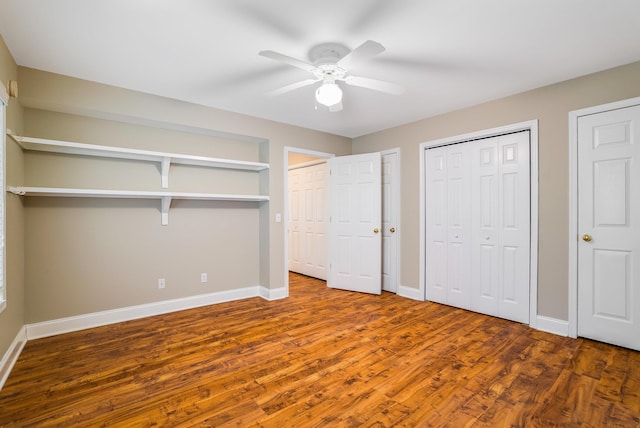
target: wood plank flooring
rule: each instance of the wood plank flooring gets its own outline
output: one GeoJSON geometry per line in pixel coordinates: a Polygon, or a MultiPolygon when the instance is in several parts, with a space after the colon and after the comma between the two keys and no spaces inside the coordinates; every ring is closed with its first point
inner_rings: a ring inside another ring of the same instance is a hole
{"type": "Polygon", "coordinates": [[[254,298],[137,320],[28,342],[0,394],[0,426],[46,426],[281,427],[500,427],[505,426],[526,427],[640,427],[640,353],[583,339],[576,340],[536,331],[523,325],[433,303],[417,302],[386,293],[379,297],[328,289],[324,282],[291,273],[290,298],[272,302],[254,298]]]}

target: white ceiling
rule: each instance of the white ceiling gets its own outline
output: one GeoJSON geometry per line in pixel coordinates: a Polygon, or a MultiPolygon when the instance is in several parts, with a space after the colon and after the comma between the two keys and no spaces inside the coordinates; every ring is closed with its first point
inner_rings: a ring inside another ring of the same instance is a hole
{"type": "Polygon", "coordinates": [[[629,0],[195,0],[0,0],[0,33],[19,65],[173,98],[350,137],[357,136],[590,73],[640,60],[640,0],[629,0]],[[310,77],[306,72],[257,55],[260,50],[272,50],[307,61],[309,49],[323,42],[338,42],[352,49],[369,39],[385,45],[387,51],[352,68],[352,74],[403,84],[407,91],[398,97],[351,86],[344,87],[344,111],[332,113],[314,103],[314,85],[275,97],[265,96],[266,92],[310,77]]]}

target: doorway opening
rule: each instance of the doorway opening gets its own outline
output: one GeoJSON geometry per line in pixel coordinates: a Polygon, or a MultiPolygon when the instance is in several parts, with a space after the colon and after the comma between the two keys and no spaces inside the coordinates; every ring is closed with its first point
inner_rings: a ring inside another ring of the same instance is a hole
{"type": "MultiPolygon", "coordinates": [[[[381,160],[381,175],[382,185],[380,189],[382,200],[382,246],[381,287],[383,291],[401,294],[399,285],[400,235],[400,148],[395,148],[380,152],[381,160]]],[[[283,217],[284,225],[284,259],[286,296],[289,294],[289,276],[291,255],[298,249],[293,248],[290,238],[291,214],[292,202],[290,192],[292,181],[289,176],[289,170],[312,169],[319,165],[326,164],[329,159],[334,158],[336,154],[315,151],[293,147],[284,147],[284,213],[283,217]]],[[[309,276],[323,278],[313,270],[313,263],[309,263],[310,272],[300,272],[309,276]]],[[[325,202],[329,199],[329,186],[326,187],[325,202]]],[[[329,231],[328,224],[324,223],[326,227],[325,233],[329,231]]],[[[327,258],[326,250],[324,253],[321,258],[327,258]]],[[[313,225],[305,224],[306,229],[313,225]]],[[[324,207],[328,214],[328,206],[324,207]]],[[[327,175],[327,186],[329,180],[327,175]]],[[[311,229],[309,233],[313,233],[311,229]]],[[[312,242],[308,240],[304,242],[312,242]]]]}
{"type": "Polygon", "coordinates": [[[284,185],[284,212],[283,219],[284,225],[283,229],[284,249],[284,271],[286,295],[289,296],[289,281],[291,246],[290,239],[291,203],[289,192],[290,187],[289,176],[289,172],[290,168],[298,168],[311,167],[315,165],[321,165],[331,158],[335,156],[335,154],[304,149],[293,147],[284,147],[284,175],[283,179],[284,185]]]}

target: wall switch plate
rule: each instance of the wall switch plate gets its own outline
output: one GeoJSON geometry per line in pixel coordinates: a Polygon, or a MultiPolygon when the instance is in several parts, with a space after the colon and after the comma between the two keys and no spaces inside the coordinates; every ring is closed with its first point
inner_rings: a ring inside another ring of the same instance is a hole
{"type": "Polygon", "coordinates": [[[206,283],[208,280],[208,278],[207,273],[201,273],[201,281],[202,283],[206,283]]]}
{"type": "Polygon", "coordinates": [[[279,223],[282,221],[281,213],[276,213],[275,216],[275,220],[278,224],[279,223]]]}
{"type": "Polygon", "coordinates": [[[163,278],[159,278],[158,281],[158,288],[160,289],[164,289],[165,287],[165,279],[163,278]]]}

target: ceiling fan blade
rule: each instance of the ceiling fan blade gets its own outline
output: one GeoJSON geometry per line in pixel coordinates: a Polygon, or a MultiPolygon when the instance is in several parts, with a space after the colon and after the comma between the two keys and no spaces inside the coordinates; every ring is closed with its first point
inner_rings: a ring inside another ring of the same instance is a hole
{"type": "Polygon", "coordinates": [[[319,81],[319,79],[308,79],[291,84],[285,86],[266,93],[266,95],[271,96],[275,96],[283,94],[294,90],[300,88],[307,86],[319,81]]]}
{"type": "Polygon", "coordinates": [[[280,61],[293,66],[312,73],[316,70],[315,66],[311,64],[295,58],[273,51],[269,50],[261,51],[258,54],[264,57],[278,61],[280,61]]]}
{"type": "Polygon", "coordinates": [[[405,92],[405,88],[402,86],[397,84],[369,78],[356,76],[348,76],[343,80],[349,85],[356,86],[375,90],[395,95],[399,95],[405,92]]]}
{"type": "Polygon", "coordinates": [[[348,69],[352,65],[355,63],[367,60],[385,51],[385,48],[380,43],[370,40],[368,40],[353,50],[338,61],[336,65],[342,68],[348,69]]]}
{"type": "Polygon", "coordinates": [[[333,105],[329,107],[328,108],[330,112],[338,112],[343,110],[343,106],[342,102],[340,102],[338,103],[333,105]]]}

